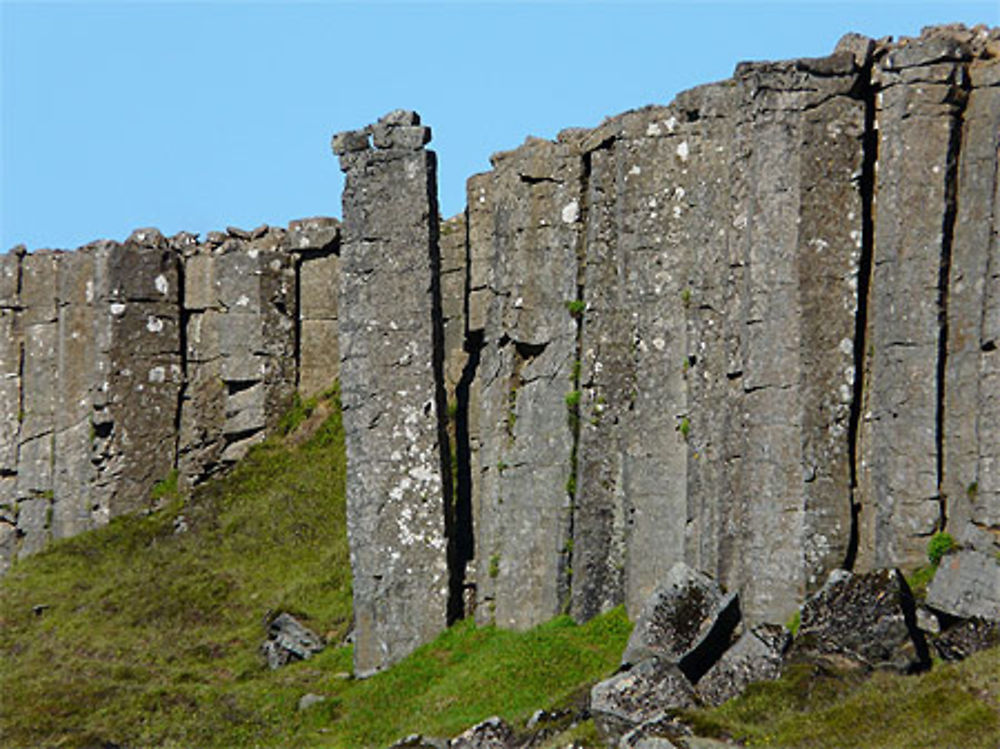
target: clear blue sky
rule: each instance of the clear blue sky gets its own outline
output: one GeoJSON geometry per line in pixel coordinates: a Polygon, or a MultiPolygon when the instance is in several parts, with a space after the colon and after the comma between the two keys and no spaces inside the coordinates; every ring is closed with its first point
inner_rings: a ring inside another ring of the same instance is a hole
{"type": "Polygon", "coordinates": [[[246,228],[313,215],[340,215],[341,174],[328,146],[332,132],[363,126],[394,107],[417,109],[435,133],[432,147],[439,153],[441,210],[447,217],[463,209],[465,178],[487,168],[490,153],[518,146],[528,134],[551,138],[565,126],[593,126],[606,116],[651,103],[667,103],[680,89],[729,76],[738,61],[824,55],[850,29],[873,36],[917,34],[922,25],[954,21],[1000,25],[1000,2],[706,2],[388,3],[15,2],[0,0],[2,187],[0,198],[0,252],[14,246],[73,248],[97,238],[124,239],[135,227],[156,226],[169,235],[183,229],[202,233],[234,224],[246,228]]]}

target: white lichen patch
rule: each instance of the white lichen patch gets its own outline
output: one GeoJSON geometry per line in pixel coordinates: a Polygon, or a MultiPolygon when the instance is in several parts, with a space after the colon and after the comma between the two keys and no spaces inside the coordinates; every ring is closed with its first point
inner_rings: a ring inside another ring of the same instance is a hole
{"type": "Polygon", "coordinates": [[[245,307],[249,305],[249,299],[246,295],[242,295],[236,300],[235,305],[239,307],[245,307]]]}
{"type": "Polygon", "coordinates": [[[631,175],[636,176],[641,174],[641,168],[637,165],[633,165],[627,174],[631,175]]]}
{"type": "Polygon", "coordinates": [[[148,382],[153,383],[163,383],[166,379],[166,369],[162,366],[157,366],[150,369],[148,373],[148,382]]]}
{"type": "Polygon", "coordinates": [[[160,294],[165,295],[169,294],[169,284],[166,278],[163,274],[158,274],[154,280],[154,285],[156,289],[160,294]]]}
{"type": "Polygon", "coordinates": [[[110,303],[110,311],[112,315],[119,316],[125,313],[126,307],[125,303],[116,302],[110,303]]]}
{"type": "Polygon", "coordinates": [[[575,199],[562,208],[561,215],[562,221],[567,224],[576,222],[579,217],[579,202],[575,199]]]}
{"type": "Polygon", "coordinates": [[[678,123],[677,119],[672,114],[664,123],[670,133],[674,132],[678,123]]]}
{"type": "Polygon", "coordinates": [[[146,327],[149,332],[158,333],[162,331],[164,327],[163,320],[154,316],[149,316],[147,319],[146,327]]]}
{"type": "Polygon", "coordinates": [[[683,161],[687,161],[689,157],[689,146],[687,141],[683,141],[677,145],[676,149],[676,153],[679,158],[683,161]]]}
{"type": "Polygon", "coordinates": [[[653,122],[647,124],[646,135],[651,137],[660,135],[661,131],[657,123],[653,122]]]}

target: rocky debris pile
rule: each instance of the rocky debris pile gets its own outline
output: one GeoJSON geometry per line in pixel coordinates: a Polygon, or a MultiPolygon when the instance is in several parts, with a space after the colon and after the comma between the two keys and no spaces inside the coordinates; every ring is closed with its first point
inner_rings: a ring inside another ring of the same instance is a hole
{"type": "Polygon", "coordinates": [[[306,660],[324,649],[326,644],[322,638],[288,613],[281,613],[270,622],[267,629],[267,638],[260,649],[272,671],[296,660],[306,660]]]}
{"type": "Polygon", "coordinates": [[[960,660],[974,653],[1000,644],[1000,554],[987,545],[979,544],[964,534],[966,543],[943,557],[928,588],[924,607],[918,610],[918,625],[925,634],[937,655],[947,661],[960,660]]]}
{"type": "Polygon", "coordinates": [[[639,746],[641,741],[668,738],[644,727],[663,724],[666,710],[719,703],[740,692],[749,682],[777,678],[790,635],[781,627],[758,626],[740,634],[739,627],[741,618],[738,594],[724,592],[714,580],[682,563],[677,563],[646,602],[627,645],[619,672],[594,687],[591,694],[591,712],[598,729],[606,736],[624,741],[627,734],[630,738],[625,746],[639,746]]]}
{"type": "Polygon", "coordinates": [[[619,671],[597,685],[575,707],[551,712],[538,710],[519,732],[495,716],[450,740],[413,735],[393,745],[392,749],[532,749],[589,717],[608,745],[624,749],[709,749],[736,745],[721,739],[696,736],[682,714],[683,709],[716,706],[743,693],[751,683],[779,678],[787,668],[808,665],[821,673],[847,675],[886,669],[909,675],[930,669],[932,648],[944,660],[959,660],[981,650],[1000,645],[1000,607],[979,601],[977,594],[990,591],[1000,560],[984,567],[980,559],[970,562],[967,548],[945,556],[931,586],[927,604],[921,606],[899,569],[880,569],[865,573],[834,570],[821,588],[804,602],[789,628],[775,624],[742,622],[738,594],[725,592],[711,577],[678,562],[644,604],[623,654],[619,671]],[[961,616],[956,612],[972,610],[955,604],[943,609],[949,602],[959,602],[984,615],[961,616]]]}

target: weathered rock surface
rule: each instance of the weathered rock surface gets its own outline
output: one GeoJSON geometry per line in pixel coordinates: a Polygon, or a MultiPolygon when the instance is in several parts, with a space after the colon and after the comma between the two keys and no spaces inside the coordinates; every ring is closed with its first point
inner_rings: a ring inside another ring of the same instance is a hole
{"type": "Polygon", "coordinates": [[[912,595],[901,573],[893,568],[860,574],[838,571],[833,572],[824,587],[806,601],[801,610],[800,626],[788,655],[789,660],[818,658],[831,660],[838,666],[874,668],[889,667],[902,671],[917,670],[929,666],[929,653],[924,635],[917,626],[915,606],[912,595]]]}
{"type": "Polygon", "coordinates": [[[396,125],[396,120],[419,120],[414,113],[393,112],[374,126],[380,133],[374,151],[348,135],[333,139],[345,175],[338,328],[340,341],[343,414],[347,455],[347,518],[353,576],[355,630],[354,671],[366,676],[395,662],[441,631],[448,622],[451,587],[448,564],[448,516],[452,503],[448,443],[443,421],[446,410],[442,372],[443,364],[435,158],[433,153],[397,140],[417,125],[396,125]]]}
{"type": "Polygon", "coordinates": [[[509,725],[499,717],[492,717],[470,728],[448,742],[449,749],[510,749],[514,737],[513,732],[509,725]]]}
{"type": "Polygon", "coordinates": [[[692,683],[697,682],[728,647],[734,630],[740,621],[739,599],[735,593],[726,595],[714,581],[679,562],[670,571],[661,585],[657,587],[642,609],[622,657],[622,665],[637,664],[648,658],[653,657],[676,664],[692,683]]]}
{"type": "Polygon", "coordinates": [[[975,617],[956,622],[940,635],[931,638],[931,643],[938,656],[947,661],[958,661],[983,650],[1000,646],[1000,621],[975,617]]]}
{"type": "Polygon", "coordinates": [[[304,385],[313,391],[332,384],[337,366],[315,364],[336,349],[336,335],[327,325],[322,342],[303,342],[300,327],[335,322],[337,304],[330,297],[331,282],[335,284],[338,223],[330,218],[292,222],[290,231],[265,225],[250,232],[235,230],[199,244],[195,235],[182,233],[168,239],[155,229],[137,229],[124,244],[100,240],[71,253],[45,250],[27,254],[21,249],[3,256],[0,265],[0,549],[0,574],[14,557],[40,550],[50,538],[63,538],[106,523],[111,517],[150,506],[153,485],[177,471],[181,484],[195,484],[237,460],[274,425],[290,401],[301,373],[311,371],[304,385]]]}
{"type": "Polygon", "coordinates": [[[696,694],[688,679],[676,665],[656,658],[648,658],[635,666],[595,685],[591,693],[591,712],[596,725],[603,735],[617,739],[638,725],[654,718],[668,708],[690,707],[697,704],[696,694]]]}
{"type": "Polygon", "coordinates": [[[953,616],[965,618],[978,617],[1000,623],[1000,560],[995,555],[971,550],[963,550],[943,557],[936,573],[928,588],[927,595],[927,604],[937,610],[953,616]]]}
{"type": "Polygon", "coordinates": [[[791,642],[791,634],[780,625],[758,625],[745,633],[719,658],[697,683],[697,692],[703,702],[710,705],[718,705],[742,693],[750,683],[775,679],[780,676],[784,655],[791,642]]]}
{"type": "Polygon", "coordinates": [[[269,624],[267,638],[261,648],[270,669],[276,669],[294,660],[306,660],[324,649],[325,643],[319,636],[288,613],[281,613],[269,624]]]}

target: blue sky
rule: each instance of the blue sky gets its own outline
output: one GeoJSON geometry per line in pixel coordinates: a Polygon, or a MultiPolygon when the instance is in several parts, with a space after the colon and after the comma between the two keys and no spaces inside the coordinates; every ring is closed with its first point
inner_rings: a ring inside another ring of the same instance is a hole
{"type": "Polygon", "coordinates": [[[14,246],[72,248],[98,238],[124,239],[136,226],[157,226],[167,235],[183,229],[202,233],[234,224],[246,228],[313,215],[340,215],[341,174],[328,146],[333,132],[362,126],[397,106],[416,109],[433,129],[443,215],[449,216],[463,209],[465,178],[488,167],[491,152],[517,147],[528,134],[551,138],[563,127],[596,125],[603,117],[651,103],[665,103],[684,88],[729,76],[738,60],[822,56],[850,29],[874,36],[916,34],[923,25],[953,21],[1000,25],[1000,2],[642,2],[450,3],[242,2],[0,2],[0,131],[2,175],[0,198],[0,252],[14,246]]]}

